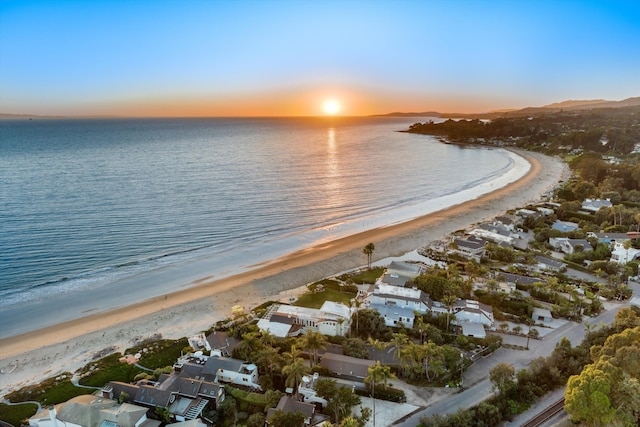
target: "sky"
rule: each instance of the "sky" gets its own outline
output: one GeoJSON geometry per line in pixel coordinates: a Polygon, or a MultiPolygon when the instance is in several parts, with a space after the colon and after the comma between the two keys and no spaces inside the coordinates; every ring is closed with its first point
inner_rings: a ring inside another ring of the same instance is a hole
{"type": "Polygon", "coordinates": [[[619,100],[640,95],[640,1],[493,0],[367,0],[236,0],[232,1],[94,0],[15,1],[0,0],[0,113],[52,115],[179,116],[308,116],[328,114],[323,108],[327,100],[334,100],[332,114],[355,115],[382,114],[397,111],[484,112],[499,109],[539,106],[571,99],[596,99],[619,100]]]}

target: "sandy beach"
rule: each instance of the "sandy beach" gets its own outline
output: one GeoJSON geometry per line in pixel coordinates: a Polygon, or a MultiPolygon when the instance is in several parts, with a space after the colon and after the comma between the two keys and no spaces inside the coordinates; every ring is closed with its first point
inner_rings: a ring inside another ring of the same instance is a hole
{"type": "Polygon", "coordinates": [[[535,153],[517,151],[531,163],[531,170],[521,179],[491,193],[441,211],[400,224],[370,230],[287,255],[270,262],[257,265],[250,271],[227,278],[217,280],[205,277],[193,281],[193,286],[167,295],[103,313],[87,312],[85,317],[0,340],[0,396],[14,389],[68,371],[72,372],[108,350],[120,351],[154,334],[160,334],[165,338],[180,338],[209,328],[217,321],[229,316],[233,305],[240,304],[248,310],[269,299],[279,299],[293,289],[336,273],[363,266],[367,261],[361,250],[369,242],[375,243],[374,259],[397,256],[429,244],[455,231],[539,199],[541,195],[569,176],[568,169],[560,160],[535,153]]]}

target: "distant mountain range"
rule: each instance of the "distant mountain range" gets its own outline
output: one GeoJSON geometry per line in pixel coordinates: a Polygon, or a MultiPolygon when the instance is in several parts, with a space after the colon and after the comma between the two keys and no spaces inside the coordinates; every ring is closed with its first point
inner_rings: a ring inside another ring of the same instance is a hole
{"type": "Polygon", "coordinates": [[[554,103],[540,107],[528,107],[521,109],[512,109],[496,110],[485,113],[442,113],[433,111],[423,112],[397,112],[373,116],[375,117],[431,117],[454,118],[485,118],[508,117],[536,114],[548,112],[571,111],[592,109],[599,108],[619,108],[640,106],[640,97],[632,97],[619,101],[597,100],[570,100],[554,103]]]}

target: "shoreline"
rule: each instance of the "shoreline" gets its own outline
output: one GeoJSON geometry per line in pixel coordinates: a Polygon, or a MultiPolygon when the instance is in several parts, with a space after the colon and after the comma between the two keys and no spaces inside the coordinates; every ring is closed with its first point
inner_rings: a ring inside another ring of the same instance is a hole
{"type": "Polygon", "coordinates": [[[455,231],[527,203],[535,201],[567,177],[567,167],[558,159],[534,153],[513,150],[520,156],[525,158],[531,166],[527,174],[518,180],[482,196],[403,223],[380,227],[297,251],[269,262],[256,265],[255,269],[226,278],[213,280],[205,277],[191,282],[193,287],[106,312],[90,314],[84,317],[0,340],[0,377],[2,381],[1,396],[13,389],[67,371],[73,371],[94,359],[96,355],[107,350],[120,351],[158,332],[165,338],[177,338],[208,329],[217,321],[229,316],[231,306],[240,304],[248,310],[287,291],[340,272],[360,267],[366,262],[360,248],[372,241],[377,246],[373,256],[377,259],[400,255],[438,240],[455,231]]]}

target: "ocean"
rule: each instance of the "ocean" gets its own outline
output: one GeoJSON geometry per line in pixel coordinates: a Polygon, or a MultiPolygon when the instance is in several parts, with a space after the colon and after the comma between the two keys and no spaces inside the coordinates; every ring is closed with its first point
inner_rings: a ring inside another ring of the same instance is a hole
{"type": "Polygon", "coordinates": [[[25,119],[0,121],[0,310],[15,309],[69,293],[104,288],[117,281],[154,272],[161,281],[163,270],[201,260],[217,260],[219,275],[230,274],[287,253],[370,228],[405,221],[449,205],[470,199],[522,176],[522,159],[505,150],[445,145],[431,137],[400,132],[417,120],[412,118],[322,118],[25,119]]]}

